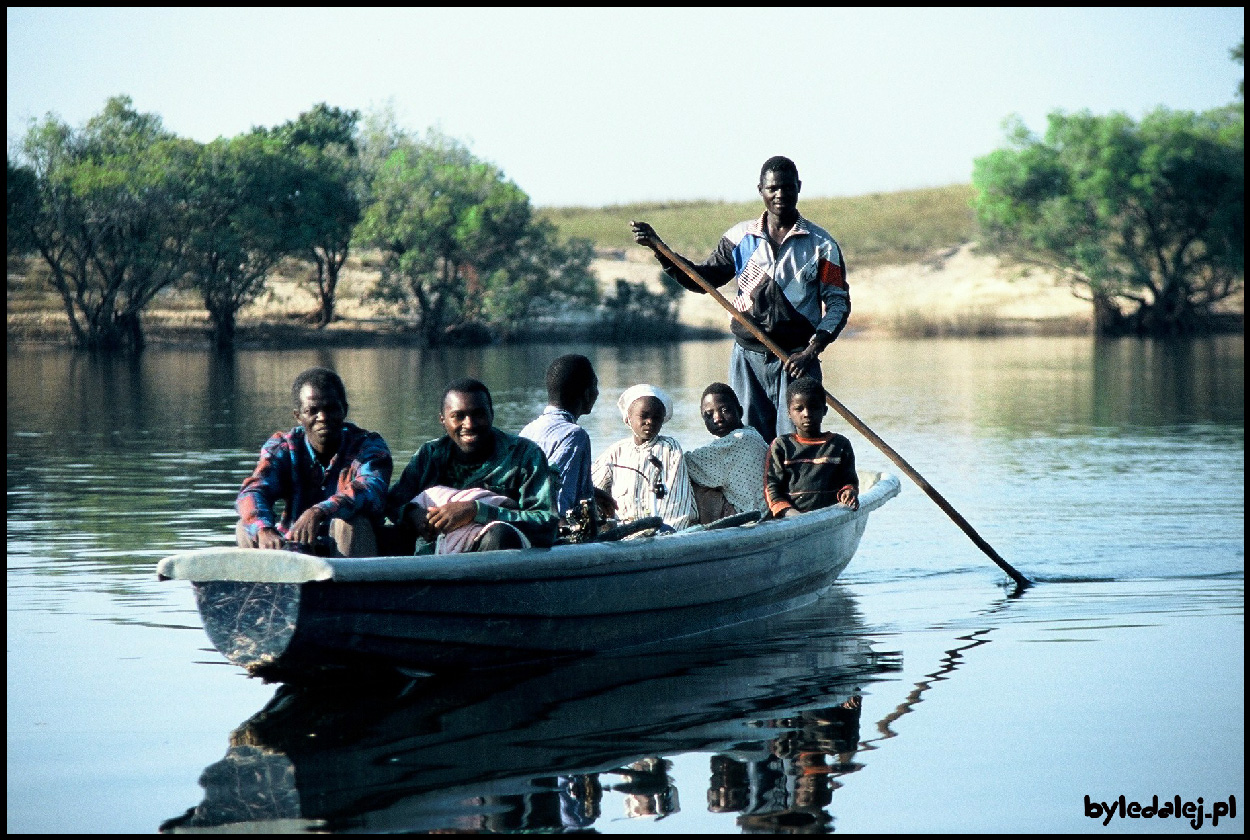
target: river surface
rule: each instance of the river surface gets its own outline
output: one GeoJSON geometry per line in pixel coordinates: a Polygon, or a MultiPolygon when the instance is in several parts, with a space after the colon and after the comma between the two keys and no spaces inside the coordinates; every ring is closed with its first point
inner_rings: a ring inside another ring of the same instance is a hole
{"type": "MultiPolygon", "coordinates": [[[[545,365],[564,351],[588,354],[601,377],[601,402],[584,420],[597,452],[627,433],[614,404],[625,387],[647,381],[670,390],[678,409],[665,430],[689,448],[708,441],[696,408],[704,386],[727,378],[728,340],[636,348],[554,345],[435,351],[402,349],[207,352],[152,349],[133,361],[10,348],[8,356],[7,674],[9,832],[306,831],[589,831],[607,833],[1027,832],[1243,832],[1244,821],[1244,339],[1239,336],[1175,343],[1058,338],[900,341],[847,336],[826,352],[826,386],[948,499],[1006,560],[1039,583],[1016,598],[1004,574],[906,477],[899,496],[871,515],[859,552],[832,591],[813,606],[722,634],[650,651],[470,677],[300,692],[249,678],[208,644],[188,584],[156,581],[155,562],[178,549],[232,544],[233,500],[268,434],[291,426],[289,383],[308,365],[334,366],[347,382],[351,420],[386,436],[400,469],[417,446],[440,433],[437,400],[449,379],[474,375],[492,388],[498,426],[515,432],[543,408],[545,365]]],[[[899,470],[832,412],[825,426],[851,438],[861,469],[899,470]]]]}

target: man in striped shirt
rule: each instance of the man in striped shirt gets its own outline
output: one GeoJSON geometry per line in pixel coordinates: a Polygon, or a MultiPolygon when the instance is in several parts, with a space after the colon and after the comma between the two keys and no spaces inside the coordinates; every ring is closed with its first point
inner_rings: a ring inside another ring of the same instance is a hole
{"type": "MultiPolygon", "coordinates": [[[[724,234],[709,259],[693,267],[714,288],[736,278],[738,291],[732,303],[788,355],[785,365],[735,319],[730,324],[736,340],[730,360],[729,382],[743,404],[746,423],[759,431],[765,442],[794,430],[785,408],[785,389],[791,380],[806,375],[821,381],[820,353],[842,332],[851,309],[843,251],[830,234],[799,214],[797,206],[801,184],[795,164],[787,158],[776,156],[763,163],[758,190],[766,209],[761,217],[736,225],[724,234]]],[[[630,222],[635,241],[654,250],[661,241],[652,227],[644,222],[630,222]]],[[[667,274],[688,290],[701,293],[705,291],[657,251],[657,257],[667,274]]]]}

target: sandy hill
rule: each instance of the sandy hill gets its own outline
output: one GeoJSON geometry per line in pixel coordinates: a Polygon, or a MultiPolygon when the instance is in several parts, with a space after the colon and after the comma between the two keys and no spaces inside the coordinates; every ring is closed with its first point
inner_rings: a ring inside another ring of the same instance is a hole
{"type": "MultiPolygon", "coordinates": [[[[924,335],[949,334],[981,334],[1012,331],[1061,332],[1087,332],[1091,325],[1090,304],[1075,297],[1067,285],[1052,274],[1005,264],[996,257],[977,253],[973,245],[967,244],[937,253],[921,262],[850,269],[852,312],[849,328],[859,331],[924,335]]],[[[606,292],[617,278],[645,283],[654,291],[662,288],[658,266],[647,250],[639,249],[601,251],[593,266],[606,292]]],[[[685,294],[681,299],[680,320],[694,327],[726,327],[729,315],[708,295],[685,294]]]]}

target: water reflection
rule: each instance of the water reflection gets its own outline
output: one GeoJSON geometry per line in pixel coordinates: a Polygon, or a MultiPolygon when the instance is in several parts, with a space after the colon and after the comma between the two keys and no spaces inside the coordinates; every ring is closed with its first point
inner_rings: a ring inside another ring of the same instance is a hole
{"type": "Polygon", "coordinates": [[[717,754],[711,757],[712,778],[708,793],[709,811],[740,813],[736,823],[748,834],[829,833],[834,819],[824,808],[832,803],[832,793],[841,785],[836,778],[859,770],[863,765],[853,760],[859,746],[861,699],[854,695],[838,706],[804,711],[794,716],[763,722],[766,727],[781,732],[763,744],[767,751],[753,756],[717,754]]]}
{"type": "Polygon", "coordinates": [[[1244,341],[1221,338],[1201,338],[1169,341],[1129,340],[1095,342],[1092,356],[1091,423],[1096,426],[1139,426],[1150,427],[1204,423],[1244,423],[1244,341]]]}
{"type": "MultiPolygon", "coordinates": [[[[1028,338],[981,341],[838,341],[825,374],[832,391],[937,486],[1012,563],[1042,581],[1118,581],[1034,587],[1016,606],[1015,623],[966,618],[941,662],[916,664],[908,686],[868,687],[858,751],[840,752],[857,721],[840,708],[864,683],[889,676],[889,657],[848,655],[849,674],[830,662],[830,644],[805,630],[761,635],[771,643],[648,662],[603,658],[552,672],[529,671],[479,686],[470,680],[420,684],[403,697],[292,698],[289,714],[270,706],[225,759],[206,772],[204,804],[182,826],[237,821],[270,829],[361,826],[548,825],[598,827],[649,807],[657,813],[626,824],[635,833],[656,833],[694,818],[783,830],[821,830],[835,814],[872,823],[875,813],[854,812],[836,784],[887,744],[894,761],[955,761],[999,788],[1045,791],[1051,809],[1038,820],[1071,831],[1042,747],[1026,762],[983,763],[986,744],[1011,757],[1061,731],[1079,758],[1071,777],[1131,781],[1124,789],[1157,786],[1161,766],[1201,782],[1239,777],[1240,710],[1239,635],[1244,569],[1244,340],[1231,336],[1185,343],[1028,338]],[[1036,737],[1007,737],[978,713],[952,747],[925,745],[926,715],[898,716],[942,707],[940,687],[987,626],[1058,628],[965,682],[959,697],[994,700],[1036,683],[1036,654],[1087,679],[1093,706],[1072,719],[1063,692],[1025,692],[1009,723],[1030,723],[1036,737]],[[1200,687],[1189,712],[1177,718],[1169,695],[1146,703],[1158,685],[1200,687]],[[1150,762],[1180,741],[1205,745],[1195,762],[1150,762]],[[1140,676],[1099,682],[1100,663],[1141,662],[1140,676]],[[583,727],[562,740],[554,728],[562,709],[584,710],[583,727]],[[243,777],[232,814],[218,795],[237,768],[243,777]],[[299,710],[325,708],[301,731],[299,710]],[[605,697],[602,722],[591,698],[599,689],[605,697]],[[1134,710],[1136,728],[1123,729],[1124,708],[1134,710]],[[758,671],[760,691],[740,691],[758,671]],[[343,773],[317,773],[322,760],[343,773]],[[1212,743],[1210,731],[1234,733],[1212,743]]],[[[118,738],[117,732],[149,733],[151,709],[190,684],[221,708],[256,709],[260,692],[205,648],[193,605],[153,581],[153,560],[170,552],[231,542],[234,497],[268,434],[291,423],[290,382],[300,370],[320,362],[340,370],[348,383],[353,420],[382,432],[401,460],[440,430],[434,406],[446,380],[471,373],[491,385],[502,427],[517,430],[545,403],[544,364],[563,352],[584,352],[603,373],[601,405],[583,420],[597,446],[624,434],[612,401],[624,386],[648,379],[672,392],[679,405],[669,430],[688,446],[707,440],[694,406],[705,384],[725,377],[728,341],[629,350],[579,345],[426,351],[408,349],[243,351],[227,356],[154,348],[132,361],[10,348],[8,359],[8,554],[11,780],[16,821],[57,830],[103,820],[124,830],[149,830],[198,799],[167,791],[201,773],[199,732],[118,738]],[[120,625],[162,628],[149,634],[111,633],[120,625]]],[[[943,592],[969,592],[953,615],[992,596],[986,563],[923,494],[907,485],[876,520],[843,580],[860,591],[881,585],[886,593],[866,608],[891,645],[914,650],[923,628],[948,627],[943,592]]],[[[854,788],[870,810],[900,793],[913,810],[933,789],[923,781],[859,773],[854,788]]],[[[954,796],[939,824],[958,825],[984,803],[954,796]]],[[[888,465],[855,437],[865,468],[888,465]]],[[[848,646],[860,626],[835,622],[848,646]]]]}
{"type": "MultiPolygon", "coordinates": [[[[447,381],[470,374],[491,386],[501,428],[521,428],[545,402],[545,365],[562,352],[584,352],[592,358],[604,390],[604,406],[584,419],[594,427],[602,426],[606,441],[619,436],[619,422],[608,409],[616,392],[637,382],[650,381],[672,390],[678,402],[677,423],[701,435],[696,406],[704,385],[726,378],[730,341],[710,341],[635,348],[556,345],[431,350],[395,348],[253,351],[222,354],[159,349],[133,357],[94,356],[60,351],[18,351],[8,354],[8,437],[10,448],[25,449],[42,436],[53,435],[62,451],[90,453],[102,448],[142,452],[145,443],[186,450],[239,449],[254,453],[272,430],[290,426],[290,383],[299,371],[316,363],[336,368],[347,383],[354,421],[382,433],[402,457],[439,432],[436,401],[447,381]]],[[[1178,341],[1064,339],[960,340],[916,342],[884,340],[840,342],[828,374],[830,388],[854,411],[892,427],[963,419],[972,426],[1011,430],[1206,423],[1240,425],[1244,420],[1244,340],[1239,335],[1178,341]]]]}
{"type": "Polygon", "coordinates": [[[495,670],[370,685],[281,686],[269,704],[231,733],[227,755],[203,772],[204,802],[161,827],[168,832],[223,827],[261,831],[288,824],[333,831],[528,830],[587,830],[600,820],[624,817],[660,819],[704,798],[713,813],[739,812],[744,831],[825,830],[833,823],[827,810],[838,775],[854,771],[862,687],[902,668],[898,656],[872,650],[851,600],[836,587],[827,597],[802,610],[723,631],[680,649],[662,648],[625,655],[597,656],[569,664],[495,670]],[[671,773],[671,758],[685,753],[711,753],[708,791],[677,791],[671,773]]]}

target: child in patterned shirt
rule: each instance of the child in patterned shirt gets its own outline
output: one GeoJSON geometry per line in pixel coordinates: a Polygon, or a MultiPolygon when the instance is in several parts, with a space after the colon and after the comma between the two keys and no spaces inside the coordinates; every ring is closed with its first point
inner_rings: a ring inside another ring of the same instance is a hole
{"type": "Polygon", "coordinates": [[[822,431],[821,424],[828,409],[822,384],[809,376],[792,381],[787,388],[787,412],[797,431],[777,437],[770,447],[765,478],[765,495],[769,510],[774,517],[780,518],[837,504],[844,504],[853,510],[858,509],[858,481],[853,450],[850,441],[842,435],[822,431]]]}
{"type": "Polygon", "coordinates": [[[661,517],[665,526],[673,530],[681,530],[696,523],[698,515],[681,447],[677,439],[659,433],[672,414],[672,400],[664,391],[647,383],[628,388],[617,401],[624,424],[630,427],[632,435],[617,442],[595,460],[592,469],[592,479],[595,487],[611,496],[616,506],[617,519],[623,524],[655,515],[661,517]]]}
{"type": "Polygon", "coordinates": [[[742,420],[743,410],[737,395],[729,385],[717,381],[706,388],[701,399],[700,409],[706,428],[715,438],[711,443],[687,452],[685,456],[690,479],[693,486],[701,524],[706,524],[736,513],[765,510],[763,477],[769,446],[755,429],[744,425],[742,420]]]}

